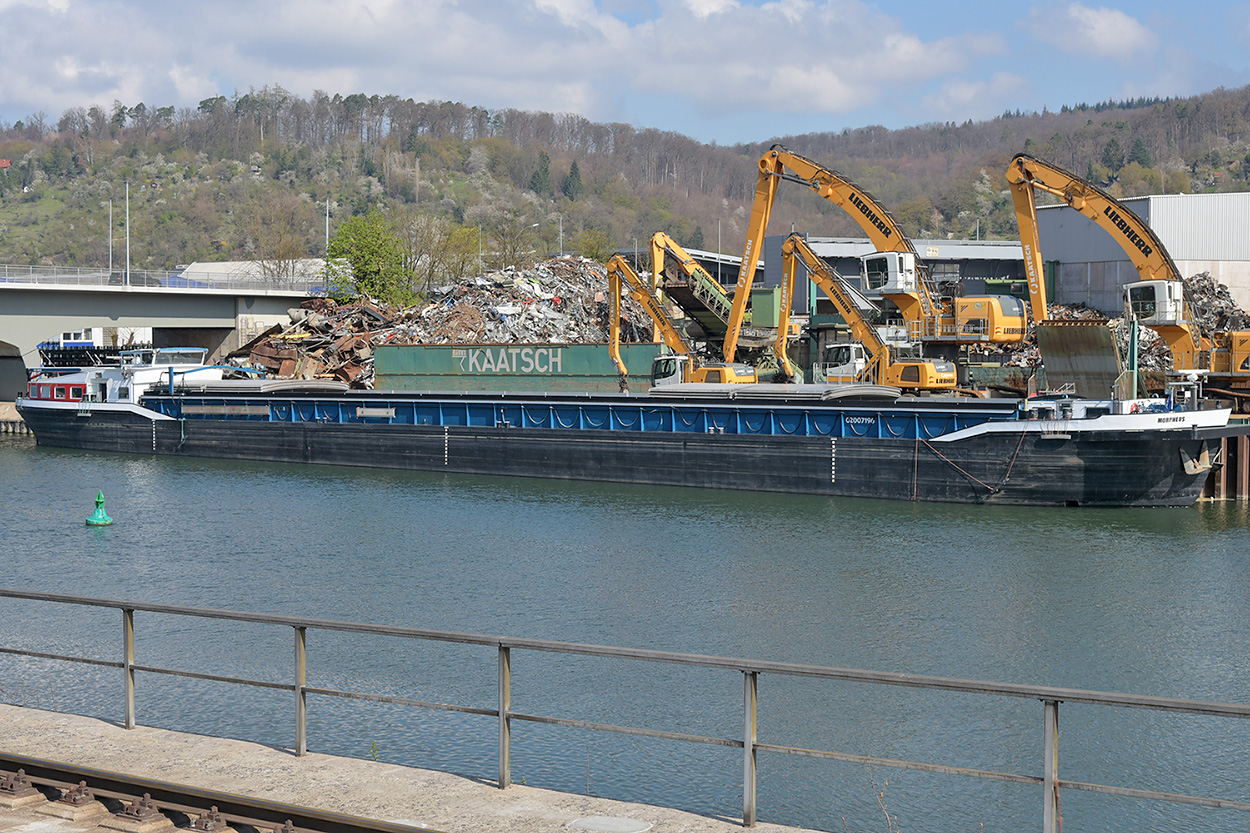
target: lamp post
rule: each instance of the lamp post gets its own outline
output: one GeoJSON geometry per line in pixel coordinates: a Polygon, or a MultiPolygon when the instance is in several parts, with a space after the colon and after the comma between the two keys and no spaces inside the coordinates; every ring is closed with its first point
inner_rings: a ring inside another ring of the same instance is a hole
{"type": "Polygon", "coordinates": [[[559,224],[559,244],[558,249],[561,256],[564,254],[562,239],[562,213],[558,214],[559,224]]]}

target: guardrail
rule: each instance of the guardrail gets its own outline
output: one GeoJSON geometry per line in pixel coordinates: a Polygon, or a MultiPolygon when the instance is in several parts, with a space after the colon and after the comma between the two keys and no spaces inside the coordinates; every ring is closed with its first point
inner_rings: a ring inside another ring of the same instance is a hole
{"type": "Polygon", "coordinates": [[[131,270],[127,272],[100,268],[6,265],[0,264],[0,284],[51,287],[94,287],[120,289],[131,288],[160,288],[182,290],[253,291],[276,291],[312,294],[324,291],[326,280],[324,274],[271,277],[240,274],[224,276],[216,272],[131,270]]]}
{"type": "Polygon", "coordinates": [[[307,754],[306,710],[308,694],[494,717],[498,720],[498,786],[503,790],[511,785],[511,723],[519,721],[742,749],[743,753],[743,826],[756,824],[757,756],[763,752],[961,776],[1042,787],[1043,833],[1060,833],[1059,794],[1063,789],[1250,812],[1250,802],[1195,796],[1061,780],[1058,771],[1058,711],[1063,702],[1232,718],[1250,718],[1250,705],[1200,701],[808,665],[402,627],[13,590],[0,588],[0,597],[120,610],[122,617],[122,660],[113,661],[0,647],[0,653],[113,668],[122,670],[125,728],[136,727],[135,675],[139,672],[294,692],[294,754],[307,754]],[[1042,704],[1042,776],[990,771],[764,743],[757,736],[758,678],[767,674],[1038,700],[1042,704]],[[719,669],[743,675],[742,738],[720,738],[516,712],[512,709],[513,651],[531,651],[719,669]],[[486,708],[308,686],[306,636],[308,630],[335,631],[497,648],[497,709],[486,708]],[[137,611],[279,626],[293,629],[294,677],[290,682],[266,681],[143,665],[135,660],[135,615],[137,611]]]}

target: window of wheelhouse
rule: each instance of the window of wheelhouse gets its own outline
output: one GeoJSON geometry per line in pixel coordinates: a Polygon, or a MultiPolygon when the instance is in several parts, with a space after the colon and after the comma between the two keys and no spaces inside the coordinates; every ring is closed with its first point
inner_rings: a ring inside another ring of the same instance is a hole
{"type": "Polygon", "coordinates": [[[79,401],[83,399],[85,395],[85,386],[74,385],[69,387],[69,398],[72,400],[77,400],[79,401]]]}
{"type": "Polygon", "coordinates": [[[51,385],[39,385],[39,398],[44,399],[51,399],[52,397],[51,385]]]}
{"type": "Polygon", "coordinates": [[[53,395],[54,399],[63,400],[67,398],[67,388],[63,385],[55,385],[53,388],[53,395]]]}

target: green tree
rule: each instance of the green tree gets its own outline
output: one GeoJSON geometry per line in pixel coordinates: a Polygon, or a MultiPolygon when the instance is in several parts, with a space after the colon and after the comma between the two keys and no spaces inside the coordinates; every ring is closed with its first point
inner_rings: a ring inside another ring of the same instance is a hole
{"type": "Polygon", "coordinates": [[[561,185],[561,190],[565,197],[572,202],[576,202],[584,196],[585,188],[582,180],[577,162],[573,161],[568,173],[564,178],[561,185]]]}
{"type": "Polygon", "coordinates": [[[351,264],[354,286],[359,293],[396,305],[407,306],[414,300],[410,277],[404,269],[404,251],[381,211],[374,210],[363,216],[352,217],[342,224],[330,241],[327,255],[331,258],[344,258],[351,264]]]}
{"type": "Polygon", "coordinates": [[[694,232],[691,235],[688,241],[688,248],[702,250],[705,244],[703,231],[700,225],[696,225],[694,232]]]}
{"type": "Polygon", "coordinates": [[[529,189],[542,196],[550,197],[553,193],[553,189],[550,172],[550,158],[546,152],[540,152],[538,167],[530,178],[529,189]]]}
{"type": "Polygon", "coordinates": [[[577,234],[572,241],[572,250],[589,259],[605,263],[612,256],[615,246],[611,236],[605,231],[595,228],[587,228],[577,234]]]}
{"type": "Polygon", "coordinates": [[[1114,136],[1104,146],[1101,157],[1101,163],[1106,168],[1114,175],[1120,171],[1124,164],[1124,152],[1121,145],[1114,136]]]}
{"type": "Polygon", "coordinates": [[[1141,137],[1137,137],[1134,142],[1128,158],[1128,163],[1136,163],[1144,168],[1153,168],[1153,161],[1151,155],[1144,141],[1141,137]]]}

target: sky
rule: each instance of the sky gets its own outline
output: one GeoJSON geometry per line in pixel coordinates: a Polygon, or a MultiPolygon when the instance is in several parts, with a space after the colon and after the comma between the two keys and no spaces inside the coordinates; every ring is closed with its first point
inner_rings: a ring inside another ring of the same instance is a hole
{"type": "Polygon", "coordinates": [[[53,127],[67,108],[99,106],[196,107],[202,99],[277,85],[305,99],[315,91],[393,95],[420,101],[457,101],[473,106],[578,114],[588,119],[677,132],[707,143],[728,144],[872,125],[894,128],[937,122],[984,121],[1009,110],[1034,111],[1143,96],[1179,97],[1250,84],[1250,0],[1135,0],[1131,2],[900,0],[875,4],[852,0],[211,0],[0,0],[0,122],[11,124],[40,112],[53,127]]]}

